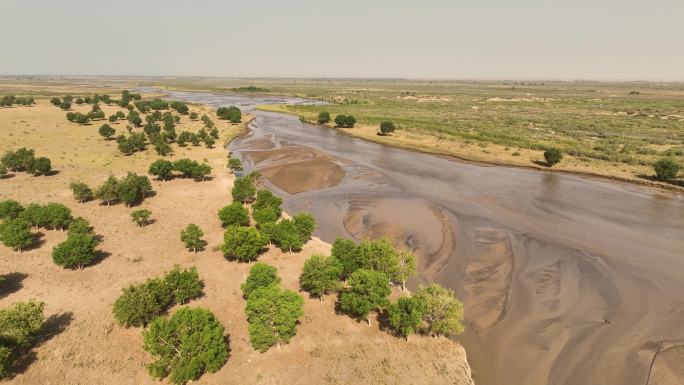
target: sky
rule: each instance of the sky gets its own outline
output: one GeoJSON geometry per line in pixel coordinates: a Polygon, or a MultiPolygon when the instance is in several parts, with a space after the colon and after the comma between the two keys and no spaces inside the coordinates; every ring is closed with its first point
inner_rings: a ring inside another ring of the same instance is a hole
{"type": "Polygon", "coordinates": [[[0,75],[220,76],[225,77],[323,77],[557,80],[659,80],[684,81],[684,0],[278,0],[221,1],[217,0],[118,0],[114,1],[54,0],[0,0],[0,75]]]}

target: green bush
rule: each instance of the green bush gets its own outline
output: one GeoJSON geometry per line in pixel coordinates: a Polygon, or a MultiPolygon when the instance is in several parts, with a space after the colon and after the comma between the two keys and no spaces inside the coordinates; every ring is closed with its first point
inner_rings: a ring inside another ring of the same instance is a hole
{"type": "Polygon", "coordinates": [[[399,254],[394,248],[388,238],[374,240],[365,240],[360,243],[355,251],[357,260],[360,268],[380,272],[389,278],[392,282],[399,283],[400,279],[399,275],[400,269],[399,254]]]}
{"type": "Polygon", "coordinates": [[[326,111],[323,111],[319,113],[318,118],[317,120],[318,124],[326,124],[330,122],[330,113],[326,111]]]}
{"type": "Polygon", "coordinates": [[[36,337],[43,329],[44,321],[44,304],[40,302],[28,301],[30,302],[17,303],[8,308],[0,310],[0,379],[9,377],[12,373],[14,364],[32,345],[36,337]]]}
{"type": "Polygon", "coordinates": [[[360,263],[357,252],[357,245],[351,240],[340,238],[336,238],[332,246],[332,257],[339,261],[342,271],[341,276],[346,279],[348,277],[355,271],[360,268],[360,263]]]}
{"type": "Polygon", "coordinates": [[[269,207],[259,209],[254,209],[253,216],[258,228],[260,228],[266,223],[275,223],[278,219],[278,214],[275,208],[269,207]]]}
{"type": "Polygon", "coordinates": [[[104,183],[95,190],[94,197],[104,202],[109,206],[113,202],[115,202],[118,198],[118,188],[119,182],[117,178],[111,175],[104,183]]]}
{"type": "Polygon", "coordinates": [[[33,149],[21,148],[15,151],[6,151],[0,160],[9,170],[16,172],[25,171],[29,171],[35,159],[35,153],[33,149]]]}
{"type": "Polygon", "coordinates": [[[370,312],[374,310],[379,310],[389,306],[389,296],[391,292],[388,278],[385,274],[375,271],[363,269],[359,269],[352,273],[348,281],[349,287],[341,292],[339,298],[339,305],[341,310],[357,318],[366,318],[370,326],[370,312]]]}
{"type": "Polygon", "coordinates": [[[248,210],[239,202],[236,201],[226,206],[219,210],[218,215],[223,227],[234,226],[249,226],[250,223],[248,210]]]}
{"type": "Polygon", "coordinates": [[[253,183],[252,178],[246,177],[239,177],[234,180],[234,185],[231,192],[233,200],[239,202],[246,203],[251,202],[254,198],[256,192],[256,188],[253,183]]]}
{"type": "Polygon", "coordinates": [[[161,180],[168,180],[173,177],[172,173],[173,169],[173,163],[170,161],[162,159],[158,159],[150,165],[148,172],[152,175],[156,177],[161,180]]]}
{"type": "Polygon", "coordinates": [[[241,171],[244,169],[240,160],[235,158],[229,158],[228,163],[228,167],[232,172],[236,172],[241,171]]]}
{"type": "Polygon", "coordinates": [[[150,223],[150,217],[152,213],[150,210],[144,209],[139,209],[141,210],[136,210],[130,213],[130,215],[132,219],[139,227],[143,227],[150,223]]]}
{"type": "Polygon", "coordinates": [[[254,348],[262,352],[267,350],[274,345],[279,345],[289,342],[296,333],[296,327],[298,320],[303,314],[302,308],[303,300],[301,296],[291,290],[283,290],[276,285],[271,285],[254,290],[249,296],[247,301],[246,310],[249,325],[248,329],[251,343],[254,348]]]}
{"type": "Polygon", "coordinates": [[[272,238],[273,242],[283,251],[293,252],[294,251],[300,251],[304,244],[304,242],[300,233],[293,220],[287,219],[283,219],[276,224],[272,238]]]}
{"type": "Polygon", "coordinates": [[[4,200],[0,202],[0,219],[5,220],[17,219],[24,210],[24,207],[18,202],[14,200],[4,200]]]}
{"type": "Polygon", "coordinates": [[[409,336],[417,332],[422,324],[423,320],[424,303],[419,298],[413,297],[401,297],[397,303],[390,305],[387,311],[388,317],[388,322],[391,329],[396,333],[405,337],[408,343],[409,336]]]}
{"type": "Polygon", "coordinates": [[[220,120],[221,119],[228,120],[233,123],[237,123],[241,121],[241,112],[239,108],[233,106],[229,107],[221,107],[217,109],[216,113],[220,120]]]}
{"type": "Polygon", "coordinates": [[[68,227],[73,218],[70,209],[64,205],[59,203],[49,203],[43,207],[47,213],[49,223],[49,227],[53,229],[58,229],[62,230],[68,227]]]}
{"type": "Polygon", "coordinates": [[[74,198],[80,202],[78,203],[83,203],[92,200],[94,196],[92,189],[86,184],[82,182],[72,182],[70,185],[74,198]]]}
{"type": "Polygon", "coordinates": [[[19,216],[19,218],[28,222],[31,226],[38,227],[48,227],[50,222],[47,211],[44,206],[34,203],[29,203],[19,216]]]}
{"type": "Polygon", "coordinates": [[[77,217],[69,223],[68,231],[68,235],[77,234],[81,234],[88,235],[93,237],[95,236],[93,227],[90,224],[86,219],[81,217],[77,217]]]}
{"type": "Polygon", "coordinates": [[[562,160],[563,156],[562,152],[559,149],[555,148],[550,148],[544,152],[544,157],[546,161],[549,166],[553,166],[558,163],[562,160]]]}
{"type": "Polygon", "coordinates": [[[185,244],[185,248],[192,249],[195,254],[197,251],[201,251],[206,245],[208,243],[201,238],[204,234],[200,227],[194,224],[189,224],[181,233],[181,241],[185,244]]]}
{"type": "Polygon", "coordinates": [[[173,314],[170,318],[162,317],[155,319],[143,333],[144,341],[144,349],[154,357],[155,361],[148,365],[148,371],[153,377],[161,379],[169,376],[172,384],[182,384],[199,379],[204,372],[216,372],[224,365],[230,355],[224,332],[224,328],[214,315],[208,310],[201,308],[192,309],[184,307],[173,314]]]}
{"type": "Polygon", "coordinates": [[[674,159],[670,158],[663,158],[654,163],[654,170],[656,174],[656,178],[662,180],[668,180],[675,179],[681,167],[674,159]]]}
{"type": "Polygon", "coordinates": [[[254,210],[258,210],[266,208],[272,208],[276,211],[277,217],[281,217],[280,216],[282,212],[281,206],[283,202],[281,198],[274,195],[270,190],[263,189],[258,191],[256,195],[256,199],[252,207],[254,210]]]}
{"type": "Polygon", "coordinates": [[[19,251],[29,248],[33,244],[34,238],[31,232],[31,227],[30,223],[22,219],[18,218],[16,219],[6,220],[0,223],[0,240],[4,245],[13,249],[19,251]]]}
{"type": "Polygon", "coordinates": [[[116,189],[117,198],[128,206],[135,204],[141,203],[149,194],[153,192],[149,179],[145,176],[140,176],[130,171],[125,178],[118,182],[116,189]]]}
{"type": "Polygon", "coordinates": [[[432,336],[458,334],[463,331],[463,305],[455,296],[454,292],[437,284],[432,284],[419,287],[413,297],[420,301],[423,314],[423,323],[421,327],[421,332],[428,334],[432,336]]]}
{"type": "Polygon", "coordinates": [[[29,172],[35,176],[42,175],[46,175],[52,171],[51,160],[45,157],[37,157],[32,163],[29,172]]]}
{"type": "Polygon", "coordinates": [[[260,288],[279,284],[281,280],[277,273],[277,269],[274,267],[265,263],[257,262],[251,268],[248,276],[245,282],[240,287],[243,293],[243,298],[248,298],[252,292],[260,288]]]}
{"type": "Polygon", "coordinates": [[[161,279],[150,279],[143,283],[130,285],[122,290],[122,294],[115,302],[113,308],[114,317],[120,325],[127,327],[133,326],[137,327],[147,325],[150,321],[164,313],[173,302],[173,296],[171,292],[171,288],[161,279]]]}
{"type": "Polygon", "coordinates": [[[80,269],[87,265],[91,264],[95,258],[95,249],[98,243],[94,237],[88,234],[78,233],[73,233],[68,236],[66,240],[53,248],[52,255],[54,263],[66,268],[76,268],[80,269]]]}
{"type": "Polygon", "coordinates": [[[395,131],[396,127],[393,122],[389,121],[385,121],[380,124],[380,131],[382,135],[387,135],[395,131]]]}
{"type": "Polygon", "coordinates": [[[344,128],[353,128],[356,122],[356,120],[354,116],[350,115],[337,115],[335,119],[335,123],[337,127],[344,128]]]}
{"type": "Polygon", "coordinates": [[[175,265],[173,269],[164,276],[164,281],[169,288],[176,304],[185,304],[188,300],[200,297],[203,293],[203,283],[200,279],[196,267],[192,267],[188,269],[182,269],[179,265],[175,265]]]}
{"type": "Polygon", "coordinates": [[[231,226],[226,229],[224,236],[224,242],[222,249],[225,257],[230,260],[237,260],[241,262],[248,262],[256,260],[260,252],[266,245],[268,241],[256,228],[231,226]]]}
{"type": "Polygon", "coordinates": [[[340,286],[340,277],[342,270],[340,263],[333,257],[318,255],[313,255],[305,261],[301,275],[299,280],[300,288],[308,292],[314,297],[318,297],[322,300],[323,296],[328,293],[338,290],[340,286]]]}
{"type": "Polygon", "coordinates": [[[294,225],[297,229],[303,244],[310,240],[312,234],[315,228],[315,220],[313,216],[308,213],[303,212],[295,215],[292,220],[294,225]]]}
{"type": "MultiPolygon", "coordinates": [[[[101,136],[107,140],[111,139],[111,137],[115,135],[116,131],[116,130],[109,125],[108,124],[104,124],[99,128],[98,132],[101,136]]],[[[114,115],[110,118],[110,122],[112,117],[115,119],[113,121],[117,121],[116,120],[116,116],[114,115]]]]}

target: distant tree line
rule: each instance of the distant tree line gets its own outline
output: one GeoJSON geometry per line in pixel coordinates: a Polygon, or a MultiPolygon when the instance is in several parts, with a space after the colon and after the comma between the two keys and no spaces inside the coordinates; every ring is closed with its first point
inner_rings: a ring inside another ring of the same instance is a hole
{"type": "Polygon", "coordinates": [[[35,101],[33,97],[17,97],[13,95],[4,95],[0,100],[0,107],[10,107],[13,105],[30,106],[35,104],[35,101]]]}

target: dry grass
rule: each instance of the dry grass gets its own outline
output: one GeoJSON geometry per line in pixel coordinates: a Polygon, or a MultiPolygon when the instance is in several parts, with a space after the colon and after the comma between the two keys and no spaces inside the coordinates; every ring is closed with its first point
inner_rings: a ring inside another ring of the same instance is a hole
{"type": "MultiPolygon", "coordinates": [[[[104,253],[98,263],[79,271],[62,269],[51,261],[51,249],[66,237],[64,232],[42,231],[37,248],[19,253],[0,245],[0,274],[11,273],[10,286],[0,294],[0,308],[18,301],[34,299],[46,302],[46,315],[50,317],[50,334],[34,349],[35,357],[9,382],[19,384],[156,384],[143,367],[151,359],[143,350],[140,328],[125,329],[117,325],[110,309],[123,287],[150,277],[160,276],[175,265],[196,266],[205,284],[205,295],[189,305],[208,307],[221,321],[230,337],[231,357],[218,373],[203,376],[199,383],[216,384],[369,384],[439,384],[471,384],[470,372],[462,346],[446,339],[413,338],[409,344],[379,329],[375,321],[373,328],[334,312],[334,297],[327,297],[323,303],[305,296],[304,314],[296,336],[289,345],[262,354],[254,351],[249,344],[243,301],[239,288],[251,265],[226,261],[215,247],[222,242],[223,231],[216,215],[219,208],[231,202],[230,193],[234,178],[225,168],[226,150],[220,145],[210,150],[200,146],[177,150],[172,158],[186,157],[208,161],[214,168],[211,181],[200,182],[188,180],[152,181],[156,195],[144,201],[139,208],[151,209],[154,223],[141,229],[129,217],[131,209],[120,204],[108,207],[95,202],[79,204],[72,197],[67,184],[76,178],[91,183],[99,182],[111,173],[119,175],[129,171],[145,172],[150,162],[158,157],[152,150],[127,156],[120,155],[113,141],[103,141],[96,132],[99,125],[81,126],[67,122],[62,111],[42,101],[37,107],[0,109],[0,151],[23,146],[35,148],[37,154],[50,157],[59,174],[36,178],[21,172],[0,181],[0,199],[15,199],[23,202],[61,202],[70,207],[75,215],[88,219],[104,240],[98,248],[104,253]],[[195,255],[185,250],[179,238],[180,232],[189,222],[201,226],[209,244],[206,250],[195,255]]],[[[313,253],[329,253],[331,246],[315,239],[306,245],[301,253],[284,254],[276,250],[269,250],[260,260],[278,267],[285,288],[296,290],[303,261],[313,253]]],[[[234,135],[244,127],[215,120],[224,138],[234,135]]],[[[178,130],[199,126],[184,119],[178,130]]],[[[103,107],[109,115],[111,108],[103,107]]]]}
{"type": "MultiPolygon", "coordinates": [[[[343,133],[377,143],[434,154],[452,156],[462,160],[501,165],[549,170],[543,155],[544,151],[513,147],[487,143],[475,143],[451,139],[446,136],[420,133],[409,130],[399,130],[387,136],[377,135],[378,127],[374,125],[358,124],[353,128],[334,128],[343,133]]],[[[679,189],[678,185],[659,182],[643,177],[653,174],[653,169],[649,166],[616,162],[611,162],[588,158],[580,158],[565,154],[562,162],[554,166],[552,170],[592,175],[673,189],[679,189]]],[[[280,105],[258,106],[261,110],[294,114],[293,109],[280,105]]],[[[317,115],[313,113],[296,112],[296,114],[303,117],[308,121],[315,121],[317,115]]]]}

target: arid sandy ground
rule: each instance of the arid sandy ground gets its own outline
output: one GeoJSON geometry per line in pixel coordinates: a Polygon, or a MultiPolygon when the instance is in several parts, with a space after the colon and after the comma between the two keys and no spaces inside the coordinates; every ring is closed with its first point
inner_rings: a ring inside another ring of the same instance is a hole
{"type": "MultiPolygon", "coordinates": [[[[230,191],[234,179],[225,169],[226,152],[220,143],[241,128],[214,119],[223,133],[215,148],[193,147],[176,151],[172,159],[183,157],[209,162],[214,168],[212,180],[201,182],[180,179],[164,182],[152,181],[156,196],[146,199],[138,208],[150,208],[155,222],[141,230],[129,218],[130,209],[121,204],[108,207],[95,202],[79,204],[72,197],[68,185],[72,180],[81,179],[90,184],[101,183],[110,173],[121,175],[128,171],[145,172],[149,163],[158,157],[150,150],[127,157],[118,154],[114,141],[105,142],[97,133],[99,123],[82,127],[66,121],[64,112],[42,100],[37,107],[0,109],[0,151],[26,146],[36,149],[37,156],[49,156],[58,174],[46,177],[34,177],[21,173],[0,181],[0,199],[15,199],[23,202],[60,202],[69,206],[76,216],[87,218],[104,240],[99,247],[103,255],[99,263],[81,270],[66,270],[52,263],[51,248],[65,238],[65,232],[42,231],[38,247],[20,254],[0,245],[0,274],[10,274],[9,285],[0,295],[0,308],[29,298],[46,302],[49,329],[39,345],[33,349],[34,355],[10,382],[18,384],[156,384],[143,367],[151,359],[143,350],[140,328],[125,329],[116,324],[110,309],[122,288],[134,282],[161,275],[177,264],[197,267],[205,285],[205,296],[189,305],[207,307],[219,317],[230,337],[231,358],[218,373],[203,375],[199,383],[216,384],[289,384],[294,383],[329,384],[471,384],[470,373],[462,346],[447,339],[413,338],[409,344],[378,329],[376,321],[372,328],[334,312],[334,297],[327,297],[323,303],[305,296],[304,314],[297,334],[289,345],[260,354],[249,345],[243,300],[239,288],[249,271],[250,265],[226,261],[216,248],[222,241],[223,232],[216,215],[219,208],[231,202],[230,191]],[[179,238],[180,232],[189,222],[201,226],[209,244],[206,250],[195,255],[185,250],[179,238]]],[[[261,257],[262,261],[277,266],[285,287],[296,290],[303,260],[313,253],[329,253],[329,245],[315,238],[299,253],[290,255],[271,250],[261,257]]],[[[197,124],[184,119],[178,131],[197,124]]],[[[125,126],[123,122],[113,126],[118,130],[125,126]]]]}

